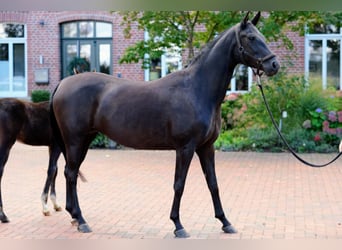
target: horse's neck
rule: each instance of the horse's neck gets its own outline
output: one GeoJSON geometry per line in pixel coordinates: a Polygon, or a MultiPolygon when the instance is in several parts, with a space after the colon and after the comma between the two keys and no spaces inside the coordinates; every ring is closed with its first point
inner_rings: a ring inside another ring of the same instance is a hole
{"type": "Polygon", "coordinates": [[[234,30],[231,29],[215,43],[211,49],[205,54],[200,62],[196,66],[196,73],[193,75],[197,75],[194,88],[195,87],[201,96],[199,98],[207,99],[211,104],[217,106],[221,104],[224,98],[226,93],[227,87],[232,77],[234,69],[237,64],[236,57],[234,53],[236,46],[234,30]]]}

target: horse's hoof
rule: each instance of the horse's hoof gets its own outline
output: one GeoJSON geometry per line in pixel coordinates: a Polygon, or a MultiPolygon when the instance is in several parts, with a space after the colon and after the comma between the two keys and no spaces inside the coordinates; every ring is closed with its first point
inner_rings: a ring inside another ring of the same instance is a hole
{"type": "Polygon", "coordinates": [[[50,211],[43,211],[43,215],[46,216],[50,216],[51,215],[50,211]]]}
{"type": "Polygon", "coordinates": [[[5,215],[1,215],[0,217],[0,221],[3,223],[9,223],[10,222],[7,216],[5,215]]]}
{"type": "Polygon", "coordinates": [[[78,231],[82,233],[88,233],[92,232],[91,228],[85,223],[86,224],[80,224],[78,227],[78,231]]]}
{"type": "Polygon", "coordinates": [[[233,234],[238,232],[237,231],[232,225],[227,225],[229,226],[223,226],[222,229],[225,233],[233,234]]]}
{"type": "Polygon", "coordinates": [[[190,237],[190,234],[187,233],[185,229],[178,229],[180,230],[176,230],[174,231],[175,237],[180,238],[186,238],[190,237]]]}

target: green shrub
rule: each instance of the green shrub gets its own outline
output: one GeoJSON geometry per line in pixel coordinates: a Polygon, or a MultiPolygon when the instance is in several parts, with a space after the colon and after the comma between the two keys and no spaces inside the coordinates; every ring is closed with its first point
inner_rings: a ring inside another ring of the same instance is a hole
{"type": "Polygon", "coordinates": [[[91,143],[89,147],[90,148],[108,148],[109,146],[109,141],[108,137],[107,137],[103,134],[102,133],[98,133],[94,139],[91,143]]]}
{"type": "MultiPolygon", "coordinates": [[[[308,83],[304,80],[304,76],[287,75],[282,73],[274,77],[265,79],[263,81],[264,92],[275,120],[277,123],[282,119],[282,133],[290,145],[295,151],[300,153],[309,152],[336,152],[342,136],[342,99],[336,90],[322,90],[321,82],[308,83]],[[287,118],[281,117],[282,111],[287,111],[287,118]]],[[[222,120],[223,122],[222,131],[215,143],[216,148],[222,150],[243,150],[266,151],[276,152],[287,150],[287,149],[274,128],[264,103],[259,89],[255,85],[250,92],[242,95],[232,101],[227,101],[222,104],[222,120]]]]}
{"type": "Polygon", "coordinates": [[[253,127],[249,129],[247,134],[248,138],[251,142],[249,149],[250,150],[258,151],[277,152],[283,151],[282,149],[282,145],[283,145],[275,129],[271,128],[266,128],[262,129],[255,127],[253,127]]]}
{"type": "Polygon", "coordinates": [[[50,92],[46,90],[33,90],[31,94],[31,98],[32,102],[33,102],[37,103],[35,102],[49,101],[50,99],[50,92]]]}

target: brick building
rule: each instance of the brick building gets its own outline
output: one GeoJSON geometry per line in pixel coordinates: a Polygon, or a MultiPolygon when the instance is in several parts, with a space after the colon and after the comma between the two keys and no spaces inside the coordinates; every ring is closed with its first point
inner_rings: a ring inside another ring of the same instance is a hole
{"type": "MultiPolygon", "coordinates": [[[[130,39],[124,38],[121,15],[105,11],[0,11],[0,97],[30,97],[32,91],[38,89],[53,90],[62,78],[70,74],[68,67],[75,56],[89,58],[90,70],[94,70],[109,73],[115,76],[139,80],[147,80],[167,74],[168,72],[162,69],[166,59],[162,58],[160,62],[161,70],[157,76],[151,72],[142,69],[140,64],[119,64],[118,62],[125,49],[129,45],[146,38],[146,34],[135,27],[130,39]]],[[[289,31],[288,35],[293,42],[295,47],[291,54],[280,47],[278,43],[270,43],[271,49],[279,58],[281,62],[285,64],[289,56],[294,66],[288,68],[289,72],[302,74],[305,70],[305,38],[299,36],[295,33],[289,31]]],[[[237,78],[231,85],[231,91],[242,90],[248,90],[250,85],[239,87],[237,78]]],[[[181,62],[177,61],[175,68],[181,68],[181,62]]]]}
{"type": "Polygon", "coordinates": [[[93,63],[91,70],[101,71],[101,59],[109,68],[109,73],[140,80],[144,80],[144,72],[139,64],[128,64],[120,65],[118,61],[126,46],[144,38],[144,34],[133,30],[134,34],[131,39],[124,38],[120,15],[104,11],[76,11],[57,12],[41,11],[6,11],[0,13],[0,24],[8,24],[19,25],[16,29],[17,34],[12,34],[10,38],[4,35],[4,25],[0,33],[0,44],[2,51],[0,55],[0,97],[10,96],[19,97],[29,97],[32,90],[41,89],[52,91],[63,77],[67,75],[66,64],[72,56],[90,56],[93,63]],[[64,31],[72,34],[63,34],[62,28],[67,29],[67,26],[72,26],[71,30],[64,31]],[[109,51],[109,55],[102,59],[103,54],[109,51]],[[72,33],[75,26],[77,34],[72,33]],[[10,86],[7,85],[10,80],[10,86]]]}

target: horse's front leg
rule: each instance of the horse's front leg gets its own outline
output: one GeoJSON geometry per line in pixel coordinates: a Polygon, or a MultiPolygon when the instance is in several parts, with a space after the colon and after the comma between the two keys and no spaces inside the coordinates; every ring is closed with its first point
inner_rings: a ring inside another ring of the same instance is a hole
{"type": "Polygon", "coordinates": [[[202,169],[206,179],[206,181],[212,197],[215,213],[215,217],[221,221],[223,225],[222,230],[226,233],[234,233],[238,232],[235,229],[227,219],[224,213],[220,199],[219,192],[216,175],[215,170],[215,151],[213,145],[209,145],[198,149],[196,152],[199,157],[201,164],[202,169]]]}
{"type": "Polygon", "coordinates": [[[181,223],[180,218],[179,212],[180,204],[184,189],[185,183],[186,178],[190,164],[194,154],[194,147],[184,147],[184,148],[176,150],[176,165],[174,183],[174,198],[170,218],[174,222],[175,226],[175,230],[174,232],[175,236],[181,238],[185,238],[190,236],[186,231],[181,223]]]}

